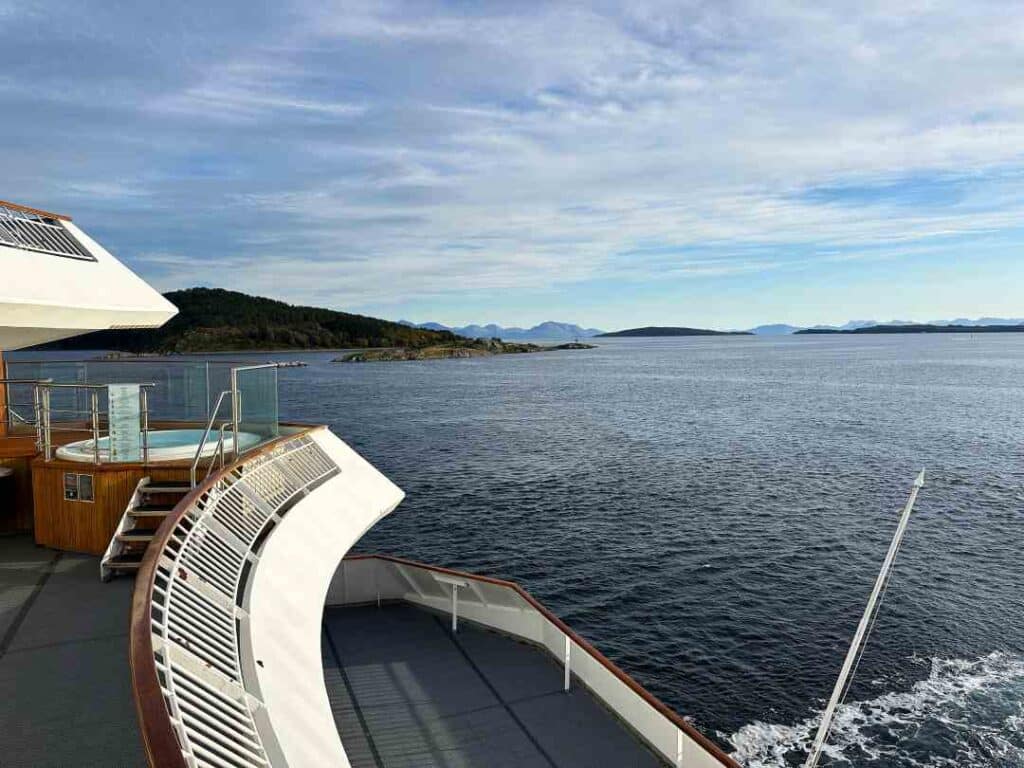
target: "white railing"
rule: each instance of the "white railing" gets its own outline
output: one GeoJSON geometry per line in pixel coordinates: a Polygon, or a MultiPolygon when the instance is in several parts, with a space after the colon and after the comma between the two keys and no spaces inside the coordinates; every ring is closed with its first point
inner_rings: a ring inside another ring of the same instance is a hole
{"type": "Polygon", "coordinates": [[[727,754],[627,675],[515,583],[384,556],[355,556],[345,559],[336,574],[328,594],[327,605],[345,605],[403,601],[449,615],[453,632],[461,618],[521,638],[546,650],[563,665],[565,690],[575,681],[583,685],[671,765],[681,768],[740,768],[727,754]]]}
{"type": "Polygon", "coordinates": [[[334,460],[307,433],[283,441],[230,470],[190,501],[161,542],[153,576],[149,619],[153,659],[166,710],[186,766],[268,766],[276,762],[277,747],[263,707],[251,657],[247,656],[248,615],[244,607],[247,579],[258,562],[260,543],[293,504],[340,471],[334,460]]]}
{"type": "Polygon", "coordinates": [[[566,664],[566,684],[583,684],[673,765],[689,768],[739,768],[722,751],[636,683],[515,584],[390,558],[339,559],[365,531],[402,501],[403,492],[325,429],[319,429],[276,440],[237,462],[192,492],[164,523],[147,552],[136,587],[132,615],[131,652],[134,691],[150,766],[162,768],[244,768],[248,766],[346,766],[347,762],[323,684],[320,636],[323,605],[404,600],[460,617],[513,634],[545,648],[566,664]]]}

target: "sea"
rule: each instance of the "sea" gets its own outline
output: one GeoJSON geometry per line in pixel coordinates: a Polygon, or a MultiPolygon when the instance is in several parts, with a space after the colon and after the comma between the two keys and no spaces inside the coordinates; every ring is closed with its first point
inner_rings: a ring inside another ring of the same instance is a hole
{"type": "Polygon", "coordinates": [[[597,349],[459,360],[350,364],[333,363],[334,353],[279,353],[273,359],[302,359],[309,367],[279,371],[281,417],[327,424],[406,491],[405,501],[358,544],[359,551],[388,553],[517,581],[663,701],[685,716],[748,768],[801,766],[916,475],[927,473],[879,615],[821,764],[855,768],[1024,767],[1024,334],[596,339],[597,349]]]}

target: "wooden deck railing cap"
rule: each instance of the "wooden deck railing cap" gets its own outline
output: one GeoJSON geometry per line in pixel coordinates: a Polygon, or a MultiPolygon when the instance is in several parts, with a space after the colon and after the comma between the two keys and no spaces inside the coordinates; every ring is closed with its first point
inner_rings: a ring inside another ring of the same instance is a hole
{"type": "Polygon", "coordinates": [[[72,221],[71,217],[66,215],[47,211],[22,205],[4,200],[0,200],[0,206],[26,213],[37,215],[42,217],[62,220],[67,221],[72,221]]]}

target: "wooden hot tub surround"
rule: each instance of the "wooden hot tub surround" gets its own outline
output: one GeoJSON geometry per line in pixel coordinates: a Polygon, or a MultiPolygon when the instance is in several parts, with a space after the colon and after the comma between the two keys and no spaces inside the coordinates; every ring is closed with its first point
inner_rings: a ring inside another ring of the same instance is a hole
{"type": "MultiPolygon", "coordinates": [[[[168,482],[180,484],[189,481],[192,460],[156,462],[108,462],[99,464],[54,458],[47,460],[38,453],[34,434],[0,436],[0,465],[14,468],[14,511],[0,516],[0,533],[33,532],[37,544],[67,551],[99,555],[104,553],[140,480],[149,476],[153,483],[168,482]],[[65,477],[67,473],[91,476],[93,497],[92,501],[65,498],[65,477]]],[[[83,439],[83,431],[75,424],[67,424],[68,429],[53,429],[53,448],[83,439]]],[[[207,425],[195,422],[170,421],[151,423],[152,430],[177,429],[203,429],[207,425]]],[[[286,429],[300,428],[307,425],[281,424],[286,429]]],[[[205,474],[205,463],[200,467],[205,474]]]]}

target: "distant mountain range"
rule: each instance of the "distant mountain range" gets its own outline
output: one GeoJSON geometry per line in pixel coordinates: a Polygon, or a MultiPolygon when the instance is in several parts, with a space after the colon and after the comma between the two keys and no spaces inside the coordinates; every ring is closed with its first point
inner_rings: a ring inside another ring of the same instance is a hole
{"type": "Polygon", "coordinates": [[[595,337],[602,334],[603,330],[592,328],[583,328],[574,324],[551,321],[544,322],[530,328],[512,327],[505,327],[494,324],[482,325],[473,324],[461,327],[450,327],[434,322],[429,322],[416,324],[406,320],[399,320],[399,324],[409,327],[442,332],[445,331],[469,338],[500,338],[504,340],[564,340],[595,337]]]}
{"type": "Polygon", "coordinates": [[[937,320],[924,323],[902,320],[879,321],[875,320],[851,320],[840,326],[827,325],[797,326],[786,324],[767,324],[741,331],[719,331],[699,328],[654,326],[610,332],[606,332],[596,328],[586,328],[571,323],[548,321],[529,328],[500,326],[496,324],[479,325],[475,324],[458,327],[447,326],[436,322],[415,323],[401,319],[398,324],[411,328],[441,332],[447,332],[470,338],[500,338],[504,340],[533,341],[551,341],[603,337],[638,337],[749,334],[767,336],[778,336],[810,332],[853,332],[868,328],[884,328],[891,333],[901,326],[910,329],[925,328],[985,328],[1024,325],[1024,318],[1007,318],[983,317],[976,319],[959,318],[950,320],[937,320]]]}
{"type": "Polygon", "coordinates": [[[866,328],[875,327],[891,328],[900,326],[931,327],[980,327],[1024,325],[1024,318],[1004,318],[984,317],[974,320],[963,318],[948,320],[936,320],[925,323],[918,323],[911,321],[893,320],[886,322],[871,320],[852,320],[841,326],[819,325],[808,327],[801,327],[784,324],[774,324],[757,326],[748,332],[758,335],[786,335],[807,330],[820,331],[855,331],[866,328]]]}

